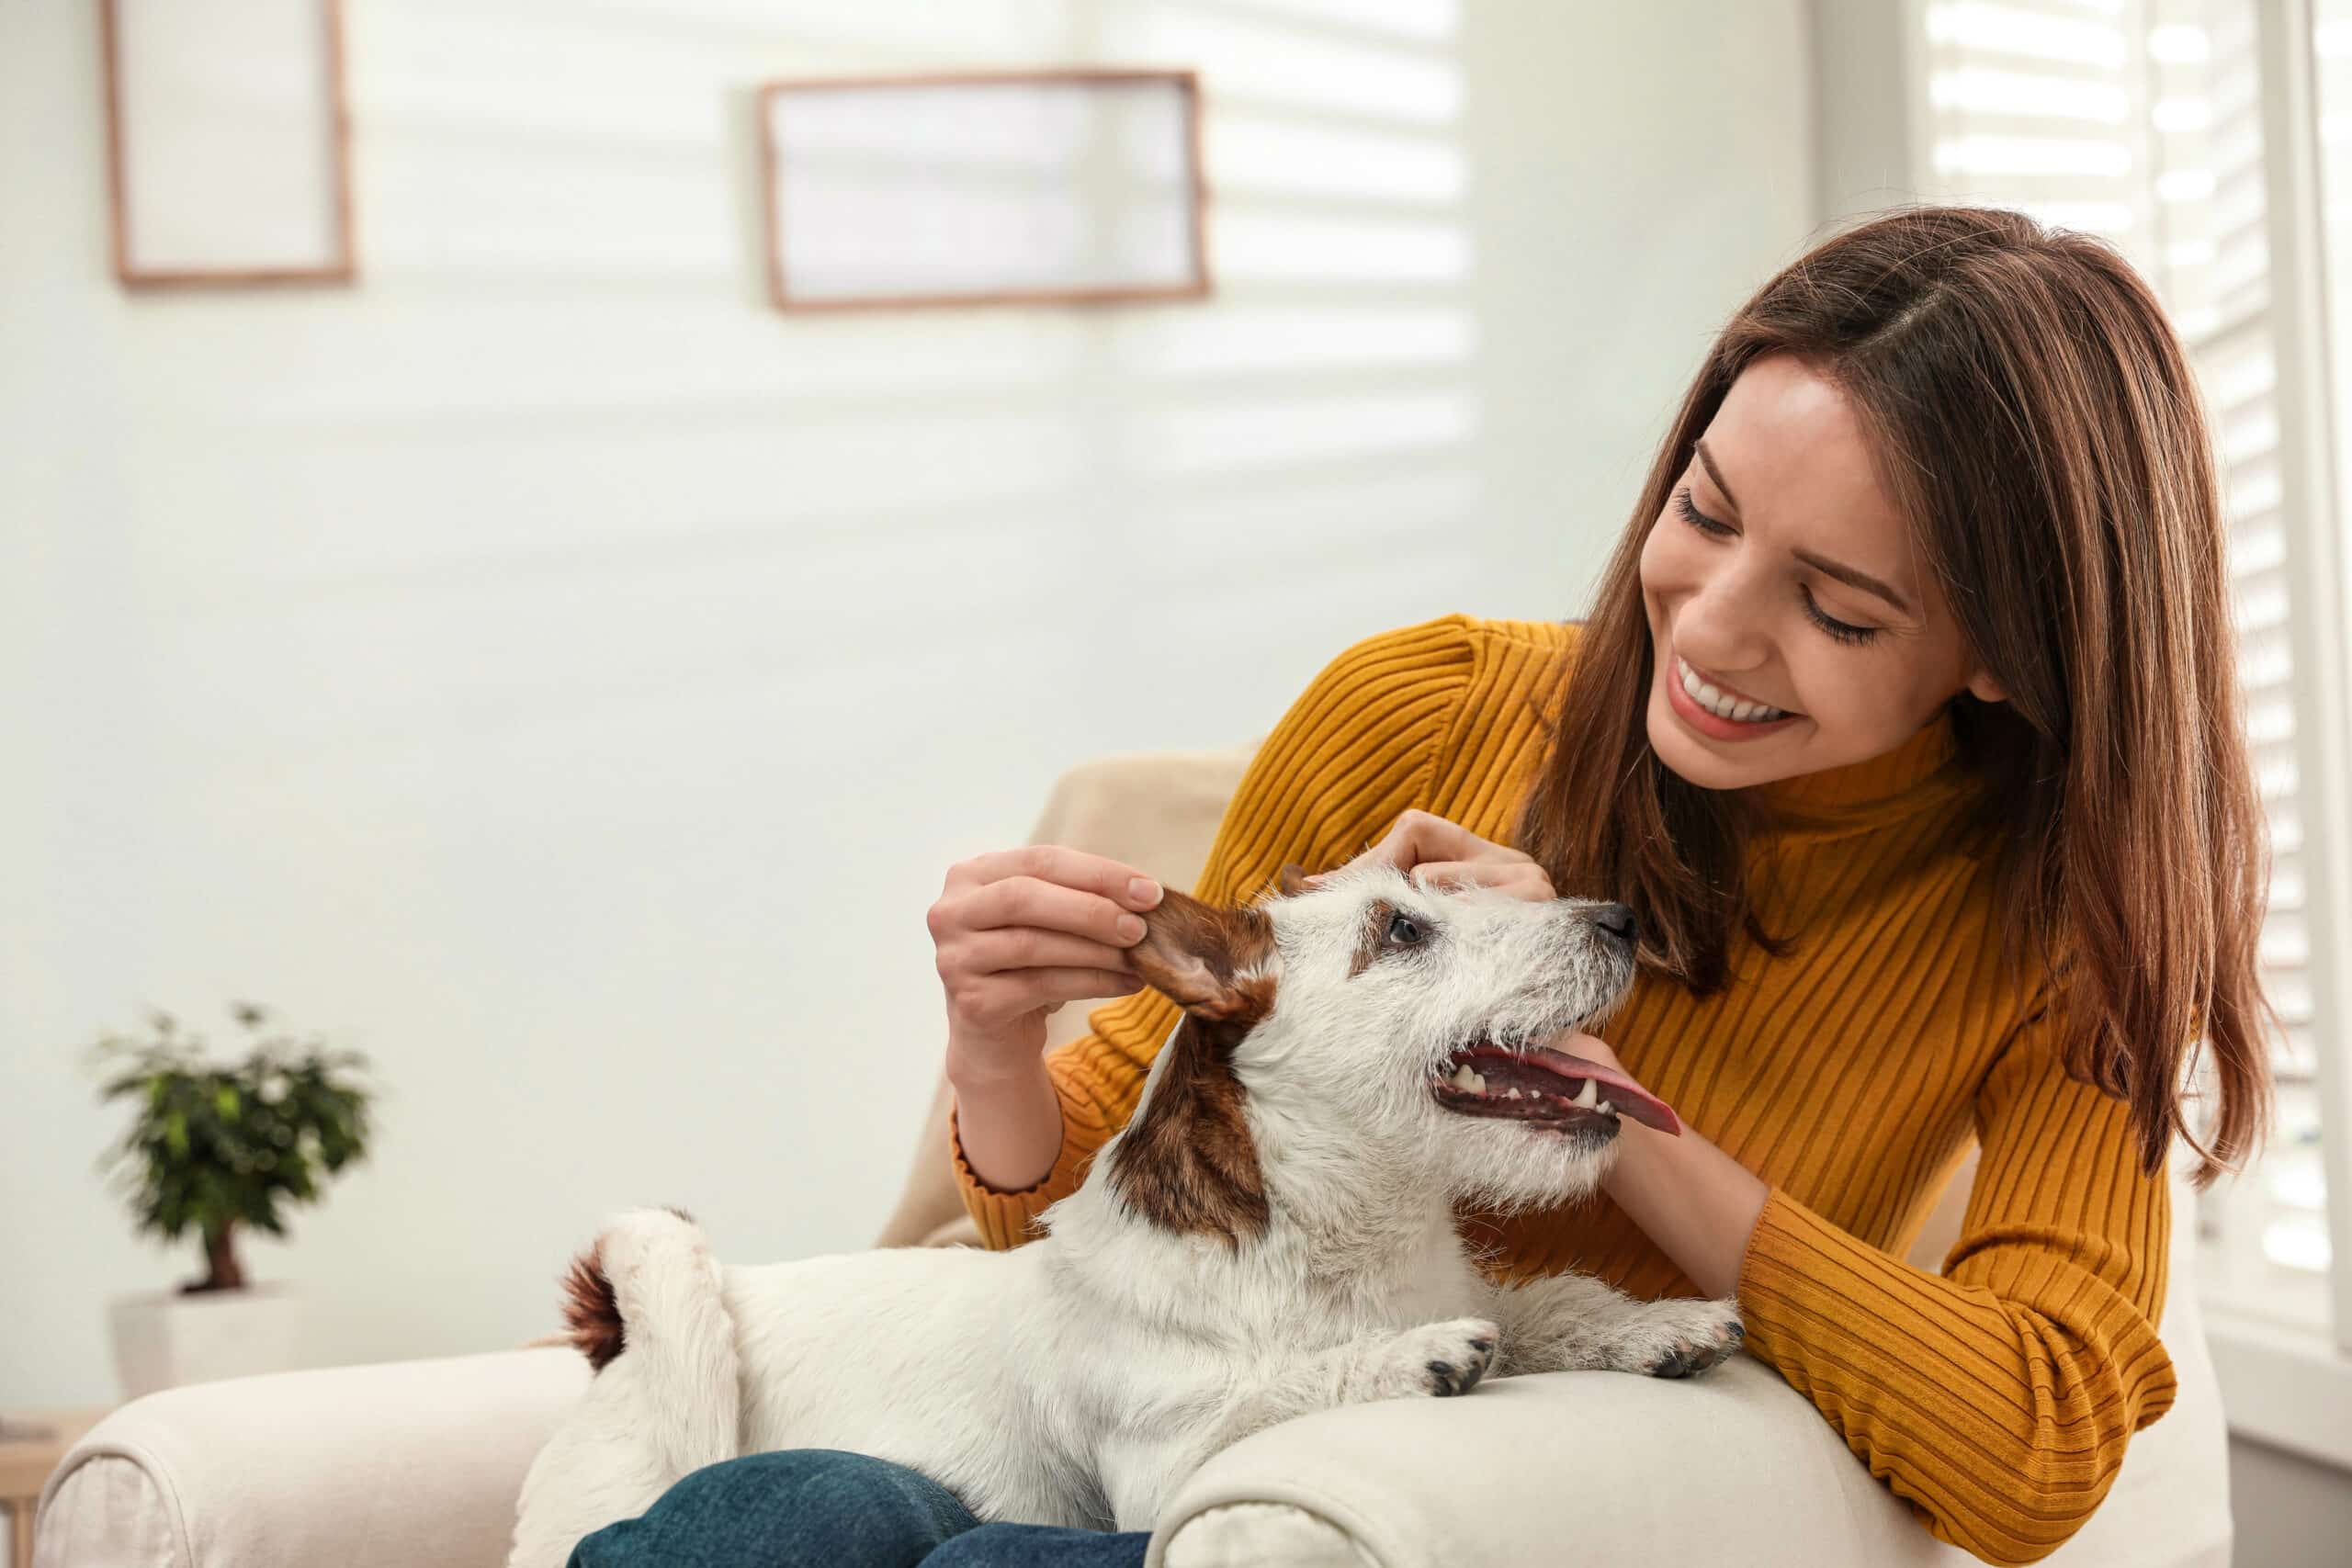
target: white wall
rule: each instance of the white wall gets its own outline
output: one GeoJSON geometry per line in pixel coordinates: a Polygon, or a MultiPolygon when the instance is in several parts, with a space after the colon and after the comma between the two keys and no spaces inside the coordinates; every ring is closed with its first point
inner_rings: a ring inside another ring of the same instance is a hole
{"type": "Polygon", "coordinates": [[[230,1034],[221,1004],[249,996],[377,1058],[387,1085],[377,1157],[252,1261],[314,1298],[312,1360],[500,1348],[549,1326],[553,1273],[602,1212],[633,1201],[688,1203],[741,1259],[862,1246],[888,1211],[934,1067],[942,1015],[922,915],[955,858],[1020,840],[1056,772],[1102,750],[1216,744],[1262,729],[1332,652],[1368,631],[1456,608],[1527,617],[1570,615],[1720,317],[1802,245],[1815,209],[1803,3],[1201,0],[1200,4],[757,0],[348,0],[361,284],[356,289],[125,297],[107,276],[94,11],[91,0],[7,0],[0,8],[0,682],[8,744],[0,776],[0,1404],[107,1398],[103,1300],[184,1277],[193,1258],[138,1243],[91,1168],[119,1119],[96,1106],[79,1047],[160,1004],[230,1034]],[[1220,291],[1210,305],[1102,311],[1001,310],[785,321],[759,298],[748,90],[768,75],[1078,60],[1198,64],[1205,81],[1220,291]]]}

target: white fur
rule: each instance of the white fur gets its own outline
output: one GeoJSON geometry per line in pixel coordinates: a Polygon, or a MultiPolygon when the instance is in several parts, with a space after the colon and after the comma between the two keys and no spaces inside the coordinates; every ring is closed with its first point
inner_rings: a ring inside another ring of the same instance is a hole
{"type": "Polygon", "coordinates": [[[1677,1375],[1712,1366],[1738,1346],[1739,1321],[1730,1302],[1636,1303],[1588,1276],[1564,1275],[1499,1289],[1481,1275],[1455,1233],[1453,1205],[1554,1206],[1597,1185],[1617,1144],[1442,1110],[1429,1085],[1453,1046],[1476,1036],[1530,1042],[1598,1019],[1630,985],[1631,959],[1592,927],[1590,904],[1527,902],[1490,889],[1427,890],[1388,867],[1367,864],[1262,908],[1274,924],[1276,1004],[1233,1055],[1271,1211],[1264,1234],[1239,1239],[1162,1231],[1134,1212],[1110,1177],[1118,1139],[1100,1153],[1080,1190],[1046,1212],[1047,1238],[1012,1252],[899,1248],[759,1267],[714,1266],[697,1227],[668,1212],[635,1211],[613,1221],[599,1240],[628,1340],[532,1465],[521,1496],[511,1568],[552,1568],[586,1532],[642,1511],[687,1470],[739,1454],[805,1446],[853,1450],[913,1467],[949,1488],[983,1519],[1148,1529],[1179,1482],[1219,1449],[1281,1419],[1355,1401],[1465,1393],[1481,1376],[1593,1367],[1677,1375]],[[1422,920],[1430,938],[1348,974],[1375,900],[1422,920]]]}

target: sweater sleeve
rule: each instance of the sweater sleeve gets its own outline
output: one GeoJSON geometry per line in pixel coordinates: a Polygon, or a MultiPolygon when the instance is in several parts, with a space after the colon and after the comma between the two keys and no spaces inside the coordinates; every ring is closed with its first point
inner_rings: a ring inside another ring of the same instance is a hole
{"type": "Polygon", "coordinates": [[[1751,1347],[1814,1402],[1871,1470],[1919,1513],[1933,1534],[1992,1563],[2031,1563],[2056,1550],[2086,1521],[2111,1486],[2130,1436],[2169,1409],[2176,1391],[2173,1366],[2156,1334],[2169,1262],[2170,1192],[2164,1174],[2143,1175],[2124,1104],[2066,1075],[2054,1021],[2038,1011],[2017,1028],[1979,1089],[1975,1114],[1983,1156],[1960,1237],[1940,1276],[1915,1269],[1860,1241],[1776,1187],[1770,1193],[1744,1259],[1738,1292],[1751,1347]]]}
{"type": "MultiPolygon", "coordinates": [[[[1439,749],[1462,706],[1476,656],[1469,618],[1457,615],[1370,637],[1334,658],[1287,710],[1253,758],[1223,817],[1194,897],[1224,906],[1245,903],[1275,882],[1285,861],[1320,871],[1346,861],[1383,835],[1407,807],[1425,803],[1439,749]]],[[[1003,1192],[979,1182],[965,1159],[958,1126],[950,1113],[954,1168],[967,1209],[989,1248],[1004,1249],[1034,1237],[1035,1216],[1079,1187],[1095,1154],[1131,1117],[1153,1058],[1175,1027],[1179,1010],[1149,987],[1092,1011],[1089,1033],[1069,1042],[1046,1058],[1060,1107],[1064,1142],[1054,1166],[1036,1186],[1003,1192]]]]}

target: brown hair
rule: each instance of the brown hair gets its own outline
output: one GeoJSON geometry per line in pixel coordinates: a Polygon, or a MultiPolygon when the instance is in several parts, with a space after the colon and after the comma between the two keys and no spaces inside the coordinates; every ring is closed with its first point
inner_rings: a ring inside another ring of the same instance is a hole
{"type": "Polygon", "coordinates": [[[1736,794],[1694,786],[1658,761],[1645,734],[1652,652],[1638,566],[1644,541],[1736,377],[1759,355],[1788,352],[1842,390],[1858,418],[1882,486],[1908,525],[1974,656],[2008,694],[1999,705],[1960,693],[1950,705],[1962,758],[1985,785],[1977,829],[1993,858],[2013,952],[2040,959],[2070,1030],[2069,1071],[2129,1103],[2144,1169],[2158,1170],[2175,1130],[2199,1149],[2200,1185],[2257,1146],[2268,1117],[2268,1066],[2256,954],[2267,883],[2261,812],[2242,734],[2218,485],[2206,416],[2181,344],[2145,282],[2109,245],[2000,209],[1921,205],[1882,213],[1817,245],[1767,283],[1721,331],[1657,457],[1634,514],[1604,570],[1577,657],[1565,662],[1549,753],[1522,807],[1517,842],[1565,889],[1626,900],[1641,910],[1649,959],[1702,995],[1724,987],[1735,929],[1779,952],[1755,919],[1742,872],[1752,809],[1736,794]],[[2210,1048],[2220,1103],[2203,1143],[2183,1111],[2184,1056],[2210,1048]]]}

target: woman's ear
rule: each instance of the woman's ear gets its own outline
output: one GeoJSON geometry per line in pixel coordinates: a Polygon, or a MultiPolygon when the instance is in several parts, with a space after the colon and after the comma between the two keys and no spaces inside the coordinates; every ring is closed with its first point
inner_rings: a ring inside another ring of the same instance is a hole
{"type": "Polygon", "coordinates": [[[2005,689],[1988,671],[1979,668],[1971,678],[1964,689],[1981,701],[1987,703],[1999,703],[2007,701],[2007,694],[2005,689]]]}

